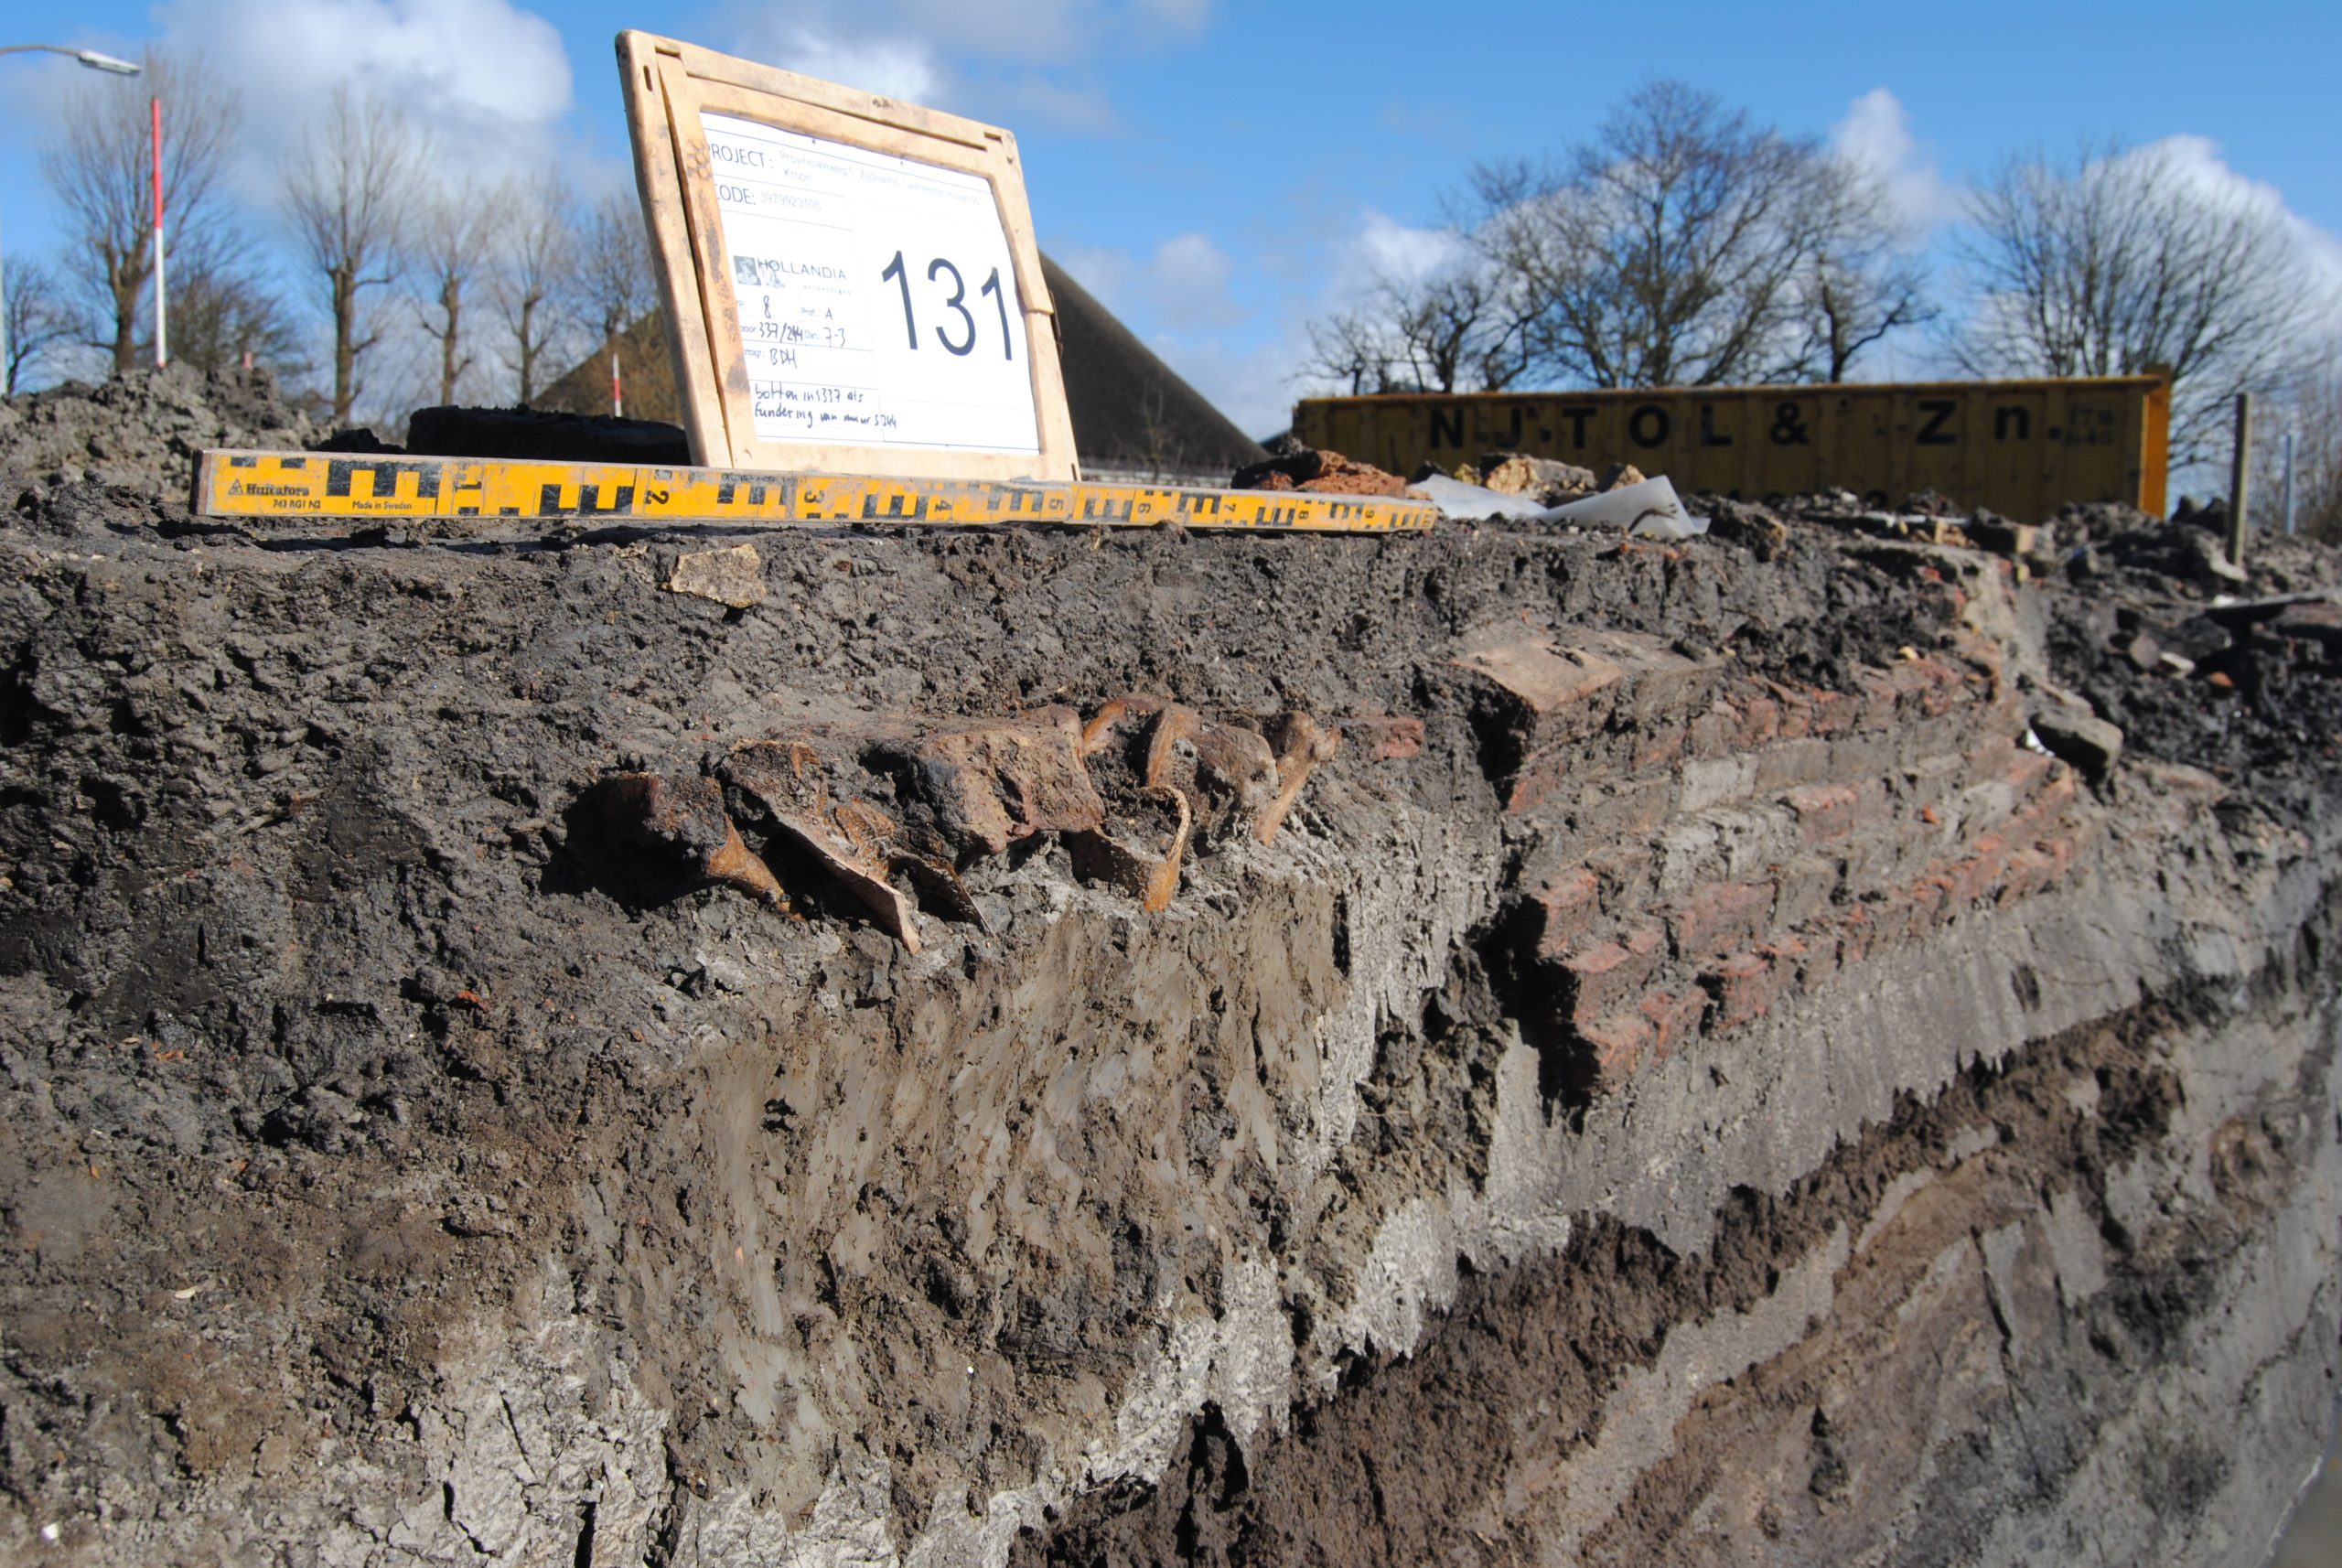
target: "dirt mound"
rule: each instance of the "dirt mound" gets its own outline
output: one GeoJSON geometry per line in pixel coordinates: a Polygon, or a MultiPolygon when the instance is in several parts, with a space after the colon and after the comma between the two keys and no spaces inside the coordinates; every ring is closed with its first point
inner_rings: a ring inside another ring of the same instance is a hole
{"type": "MultiPolygon", "coordinates": [[[[73,383],[0,402],[0,491],[31,481],[60,486],[86,482],[145,492],[166,502],[180,502],[191,488],[196,458],[204,449],[228,447],[305,449],[317,433],[308,418],[285,403],[273,378],[265,370],[205,374],[181,365],[159,371],[139,370],[93,386],[73,383]]],[[[18,506],[19,514],[38,522],[44,508],[18,506]]]]}

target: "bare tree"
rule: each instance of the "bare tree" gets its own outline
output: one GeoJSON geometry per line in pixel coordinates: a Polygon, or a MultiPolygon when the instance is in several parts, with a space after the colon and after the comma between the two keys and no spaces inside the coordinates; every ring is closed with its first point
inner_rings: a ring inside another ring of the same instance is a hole
{"type": "Polygon", "coordinates": [[[1519,293],[1481,257],[1468,252],[1415,280],[1382,275],[1359,307],[1307,326],[1313,351],[1302,372],[1348,385],[1351,392],[1497,391],[1511,385],[1528,366],[1519,293]]]}
{"type": "Polygon", "coordinates": [[[2274,386],[2297,371],[2312,326],[2335,307],[2314,288],[2282,213],[2240,191],[2222,189],[2196,177],[2166,145],[2118,152],[2087,147],[2061,162],[2039,156],[2010,163],[1973,196],[1969,225],[1959,244],[1969,295],[1966,326],[1954,349],[1962,368],[1986,375],[2089,376],[2135,373],[2168,366],[2175,381],[2172,455],[2175,467],[2210,459],[2226,447],[2226,406],[2235,392],[2274,386]]]}
{"type": "Polygon", "coordinates": [[[171,265],[213,241],[225,216],[220,184],[242,118],[238,102],[199,60],[148,51],[143,56],[144,74],[132,88],[118,79],[77,81],[39,154],[43,177],[64,207],[73,233],[69,274],[90,298],[100,328],[93,340],[110,350],[116,375],[138,363],[143,330],[151,343],[149,285],[153,268],[153,208],[150,98],[161,99],[165,120],[163,180],[171,265]]]}
{"type": "Polygon", "coordinates": [[[1918,256],[1920,238],[1898,217],[1885,186],[1875,175],[1843,159],[1833,159],[1816,170],[1811,198],[1819,205],[1809,226],[1812,243],[1792,282],[1791,338],[1771,377],[1778,380],[1842,381],[1862,352],[1897,330],[1925,326],[1940,314],[1918,256]]]}
{"type": "Polygon", "coordinates": [[[645,221],[639,203],[629,190],[610,192],[592,206],[579,225],[575,257],[575,286],[580,307],[606,343],[659,304],[645,221]]]}
{"type": "Polygon", "coordinates": [[[10,261],[5,269],[5,362],[0,368],[5,378],[0,391],[14,396],[27,373],[60,348],[79,340],[80,323],[56,274],[38,262],[10,261]]]}
{"type": "MultiPolygon", "coordinates": [[[[1829,330],[1811,331],[1806,317],[1819,296],[1810,283],[1872,252],[1875,241],[1860,224],[1876,209],[1847,199],[1843,171],[1813,143],[1758,125],[1710,93],[1664,80],[1639,88],[1601,126],[1594,141],[1571,150],[1554,169],[1524,163],[1480,166],[1471,180],[1481,214],[1473,236],[1498,274],[1526,293],[1524,350],[1535,374],[1602,388],[1700,384],[1810,375],[1828,360],[1829,330]]],[[[1865,338],[1850,317],[1842,336],[1848,360],[1865,338]]]]}
{"type": "Polygon", "coordinates": [[[284,381],[306,369],[300,328],[285,301],[260,277],[209,252],[184,267],[173,264],[169,329],[173,360],[207,372],[234,369],[247,363],[265,368],[284,381]]]}
{"type": "Polygon", "coordinates": [[[575,274],[576,247],[570,193],[556,175],[545,172],[507,188],[498,203],[507,216],[502,231],[498,290],[499,307],[509,334],[505,362],[516,378],[518,403],[529,406],[541,389],[544,358],[567,332],[566,305],[575,274]]]}
{"type": "Polygon", "coordinates": [[[2298,532],[2342,544],[2342,360],[2335,353],[2342,345],[2329,338],[2324,352],[2256,410],[2251,519],[2258,527],[2281,531],[2284,522],[2285,435],[2292,433],[2295,523],[2298,532]]]}
{"type": "Polygon", "coordinates": [[[465,314],[474,285],[487,283],[496,258],[494,204],[488,195],[468,180],[436,191],[422,203],[412,247],[413,277],[421,324],[438,349],[437,402],[444,406],[455,403],[458,385],[476,360],[467,346],[465,314]]]}
{"type": "Polygon", "coordinates": [[[381,342],[385,328],[369,307],[369,294],[387,289],[395,282],[418,191],[421,158],[416,135],[395,109],[378,97],[355,98],[346,86],[336,89],[323,123],[305,130],[300,152],[283,170],[285,209],[304,259],[325,279],[324,295],[332,327],[333,420],[346,424],[361,389],[360,360],[381,342]]]}

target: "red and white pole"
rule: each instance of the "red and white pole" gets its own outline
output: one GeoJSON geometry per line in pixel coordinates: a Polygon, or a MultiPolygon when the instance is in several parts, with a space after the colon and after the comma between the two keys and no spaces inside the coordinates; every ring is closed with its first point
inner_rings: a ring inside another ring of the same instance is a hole
{"type": "Polygon", "coordinates": [[[162,113],[159,96],[150,98],[153,155],[153,266],[155,284],[155,364],[159,370],[167,364],[166,266],[162,113]]]}
{"type": "Polygon", "coordinates": [[[611,356],[611,381],[613,416],[623,417],[622,380],[620,371],[620,358],[615,338],[613,338],[611,356]]]}

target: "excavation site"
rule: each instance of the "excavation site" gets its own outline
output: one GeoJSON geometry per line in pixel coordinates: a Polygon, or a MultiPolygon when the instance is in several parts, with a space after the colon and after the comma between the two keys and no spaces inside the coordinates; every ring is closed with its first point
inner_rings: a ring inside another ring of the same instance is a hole
{"type": "Polygon", "coordinates": [[[2022,520],[1828,493],[1767,505],[1692,496],[1704,535],[1494,518],[1381,535],[1026,526],[236,522],[189,511],[198,451],[306,448],[322,435],[259,377],[174,369],[0,403],[0,1559],[30,1564],[533,1564],[720,1568],[798,1564],[2259,1563],[2318,1462],[2336,1397],[2342,1150],[2335,1078],[2342,771],[2342,561],[2325,544],[2266,537],[2241,570],[2222,557],[2218,513],[2162,520],[2105,504],[2022,520]]]}

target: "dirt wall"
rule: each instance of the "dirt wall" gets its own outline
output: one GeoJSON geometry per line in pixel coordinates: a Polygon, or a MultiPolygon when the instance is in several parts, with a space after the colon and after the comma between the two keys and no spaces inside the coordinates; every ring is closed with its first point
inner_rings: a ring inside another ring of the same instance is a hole
{"type": "MultiPolygon", "coordinates": [[[[1058,532],[575,532],[434,542],[224,530],[17,455],[0,614],[0,1554],[26,1563],[621,1563],[1536,1561],[2255,1562],[2322,1445],[2337,1346],[2332,801],[2342,732],[2325,599],[2232,609],[2171,561],[2106,542],[2089,568],[1745,515],[1681,547],[1486,528],[1359,540],[1058,532]],[[2127,653],[2142,630],[2201,652],[2186,669],[2127,653]],[[2131,730],[2118,756],[2092,736],[2068,693],[2131,730]],[[1189,831],[1155,903],[1172,790],[1189,831]]],[[[2303,554],[2287,587],[2337,577],[2303,554]]]]}

